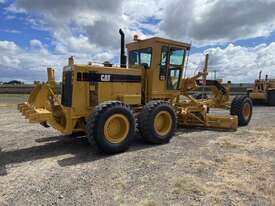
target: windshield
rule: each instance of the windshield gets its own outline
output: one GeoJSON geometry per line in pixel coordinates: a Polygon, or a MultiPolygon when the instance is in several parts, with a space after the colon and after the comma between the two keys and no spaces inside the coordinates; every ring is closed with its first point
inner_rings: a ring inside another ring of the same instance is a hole
{"type": "Polygon", "coordinates": [[[131,51],[129,53],[129,64],[132,65],[136,65],[147,64],[149,68],[151,66],[152,52],[152,48],[145,48],[143,49],[131,51]]]}

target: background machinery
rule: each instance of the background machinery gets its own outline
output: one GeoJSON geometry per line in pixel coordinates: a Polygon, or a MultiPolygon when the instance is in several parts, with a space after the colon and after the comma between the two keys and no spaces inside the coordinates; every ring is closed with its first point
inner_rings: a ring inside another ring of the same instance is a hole
{"type": "Polygon", "coordinates": [[[266,75],[265,79],[263,79],[261,78],[262,74],[262,71],[260,71],[259,74],[259,78],[256,80],[255,81],[253,88],[249,88],[247,91],[247,95],[251,98],[254,103],[262,102],[266,103],[271,106],[275,106],[275,79],[268,79],[268,75],[266,75]]]}
{"type": "MultiPolygon", "coordinates": [[[[128,56],[128,65],[126,65],[127,58],[125,54],[124,33],[120,29],[121,39],[120,67],[115,67],[109,63],[102,66],[90,64],[86,65],[75,64],[73,58],[69,58],[69,64],[63,68],[61,101],[56,97],[55,90],[54,69],[48,68],[48,83],[36,85],[27,102],[18,105],[18,108],[29,121],[39,123],[46,127],[50,126],[67,135],[79,132],[85,132],[89,141],[95,141],[99,148],[106,153],[115,153],[125,151],[133,139],[137,126],[144,140],[150,143],[157,144],[167,143],[174,135],[177,126],[186,127],[201,127],[236,130],[238,125],[238,114],[244,112],[244,99],[240,100],[239,104],[233,105],[237,112],[232,115],[211,115],[207,113],[208,105],[191,97],[188,92],[197,88],[197,80],[207,75],[207,66],[193,78],[182,78],[186,56],[192,45],[156,37],[142,40],[135,36],[133,42],[127,44],[128,56]]],[[[250,107],[248,116],[252,115],[252,107],[250,107]]]]}

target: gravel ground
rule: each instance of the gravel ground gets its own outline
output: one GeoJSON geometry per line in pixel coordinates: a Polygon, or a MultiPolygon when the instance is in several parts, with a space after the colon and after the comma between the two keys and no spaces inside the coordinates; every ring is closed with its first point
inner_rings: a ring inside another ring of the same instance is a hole
{"type": "Polygon", "coordinates": [[[179,129],[176,135],[169,144],[160,146],[151,146],[142,142],[138,136],[129,151],[122,154],[107,156],[100,154],[95,145],[89,145],[86,137],[66,137],[61,135],[53,129],[47,129],[35,124],[30,124],[12,107],[6,107],[3,103],[0,107],[0,205],[98,205],[140,205],[144,206],[167,205],[275,205],[275,108],[269,107],[255,107],[251,124],[247,127],[240,128],[235,132],[227,132],[193,129],[179,129]]]}

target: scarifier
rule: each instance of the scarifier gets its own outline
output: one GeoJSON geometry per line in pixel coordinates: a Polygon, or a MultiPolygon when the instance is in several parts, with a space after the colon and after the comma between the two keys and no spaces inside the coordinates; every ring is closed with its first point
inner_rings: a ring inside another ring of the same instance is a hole
{"type": "MultiPolygon", "coordinates": [[[[103,66],[95,64],[82,65],[74,63],[74,59],[70,57],[68,65],[63,68],[61,102],[57,97],[55,90],[54,69],[48,68],[48,83],[36,85],[27,102],[18,105],[18,108],[30,122],[36,122],[46,127],[50,126],[67,135],[85,131],[89,141],[95,141],[100,149],[107,153],[115,153],[125,151],[132,141],[137,127],[145,141],[154,144],[168,143],[174,135],[177,126],[184,127],[199,127],[223,129],[236,130],[238,126],[238,115],[221,116],[207,114],[208,105],[193,98],[188,92],[197,88],[197,80],[207,75],[207,66],[195,76],[190,78],[182,78],[187,55],[190,50],[191,44],[155,37],[141,41],[136,34],[133,42],[127,44],[128,58],[125,53],[124,33],[120,29],[121,43],[120,68],[108,63],[103,66]]],[[[237,112],[243,112],[243,104],[236,104],[237,112]]],[[[253,108],[249,108],[250,116],[253,108]]]]}

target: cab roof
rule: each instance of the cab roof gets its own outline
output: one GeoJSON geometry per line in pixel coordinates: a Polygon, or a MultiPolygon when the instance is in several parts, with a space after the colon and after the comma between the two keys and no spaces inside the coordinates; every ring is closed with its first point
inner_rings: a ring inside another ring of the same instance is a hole
{"type": "Polygon", "coordinates": [[[159,37],[152,37],[152,38],[141,40],[139,39],[130,43],[127,44],[127,48],[130,47],[135,47],[141,44],[143,45],[148,44],[148,45],[152,45],[156,43],[160,43],[170,45],[179,47],[183,47],[187,50],[189,50],[191,49],[191,45],[190,43],[186,43],[173,40],[163,38],[159,37]]]}

